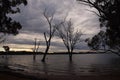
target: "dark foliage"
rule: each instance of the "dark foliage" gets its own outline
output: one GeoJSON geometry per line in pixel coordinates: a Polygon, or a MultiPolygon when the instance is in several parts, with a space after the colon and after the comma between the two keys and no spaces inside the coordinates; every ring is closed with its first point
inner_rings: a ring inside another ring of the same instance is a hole
{"type": "MultiPolygon", "coordinates": [[[[99,21],[101,22],[100,27],[102,27],[100,28],[105,27],[106,31],[105,29],[104,37],[100,37],[103,38],[105,37],[106,38],[104,42],[105,42],[107,43],[103,43],[109,47],[109,49],[115,49],[120,50],[120,34],[119,36],[120,32],[120,0],[77,0],[85,4],[91,6],[89,7],[93,7],[98,10],[98,13],[94,12],[99,16],[99,21]]],[[[96,39],[98,35],[99,37],[99,32],[98,34],[94,36],[92,40],[94,41],[91,41],[93,44],[100,45],[99,42],[99,41],[98,39],[98,43],[94,43],[95,37],[96,39]]]]}
{"type": "Polygon", "coordinates": [[[7,14],[15,14],[19,12],[20,12],[20,10],[18,6],[21,4],[27,5],[27,1],[25,0],[0,0],[0,33],[9,34],[14,34],[14,35],[18,34],[18,32],[22,27],[20,23],[16,21],[13,21],[11,17],[7,16],[7,14]]]}
{"type": "Polygon", "coordinates": [[[107,45],[105,33],[104,31],[101,31],[91,39],[87,38],[89,39],[86,39],[86,42],[88,42],[88,46],[92,49],[96,50],[100,49],[104,49],[105,51],[106,47],[106,43],[107,45]]]}

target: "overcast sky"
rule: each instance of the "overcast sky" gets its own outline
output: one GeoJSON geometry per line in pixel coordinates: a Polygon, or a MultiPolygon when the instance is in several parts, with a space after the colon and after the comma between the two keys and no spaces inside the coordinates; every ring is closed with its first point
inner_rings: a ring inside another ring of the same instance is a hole
{"type": "MultiPolygon", "coordinates": [[[[43,15],[43,12],[46,8],[48,13],[49,11],[49,14],[55,13],[54,19],[54,23],[55,22],[62,20],[68,13],[67,19],[71,19],[72,20],[74,24],[76,29],[82,29],[86,35],[82,37],[84,38],[88,38],[91,37],[96,34],[99,30],[99,24],[98,17],[93,13],[87,10],[94,10],[84,5],[78,4],[80,3],[75,0],[28,0],[28,5],[26,6],[22,5],[20,6],[21,10],[21,13],[18,13],[14,15],[9,15],[13,17],[13,19],[19,21],[23,27],[22,28],[19,34],[15,36],[11,36],[7,37],[7,41],[3,44],[0,45],[8,45],[12,48],[31,50],[34,46],[34,40],[35,38],[39,39],[41,44],[40,46],[40,50],[43,51],[44,51],[45,45],[45,41],[43,35],[43,33],[47,31],[48,29],[48,25],[43,15]]],[[[54,37],[52,40],[52,44],[50,50],[51,51],[56,51],[65,50],[64,44],[62,42],[58,37],[54,37]]],[[[81,50],[84,49],[88,49],[88,48],[85,42],[83,42],[77,45],[77,49],[81,50]]]]}

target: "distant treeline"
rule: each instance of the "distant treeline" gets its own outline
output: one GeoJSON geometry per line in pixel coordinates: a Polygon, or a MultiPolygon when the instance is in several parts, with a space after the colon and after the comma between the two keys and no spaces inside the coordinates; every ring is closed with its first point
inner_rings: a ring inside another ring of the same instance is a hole
{"type": "MultiPolygon", "coordinates": [[[[17,51],[3,52],[4,51],[0,52],[0,55],[40,55],[45,53],[42,52],[31,52],[21,51],[17,51]]],[[[96,54],[101,53],[105,53],[103,52],[73,52],[73,54],[95,54],[98,53],[96,54]]],[[[52,55],[57,54],[68,54],[68,52],[55,52],[51,53],[47,53],[51,55],[52,53],[52,55]]]]}
{"type": "Polygon", "coordinates": [[[0,55],[28,55],[39,54],[43,54],[43,52],[32,52],[20,51],[10,51],[8,52],[0,52],[0,55]]]}

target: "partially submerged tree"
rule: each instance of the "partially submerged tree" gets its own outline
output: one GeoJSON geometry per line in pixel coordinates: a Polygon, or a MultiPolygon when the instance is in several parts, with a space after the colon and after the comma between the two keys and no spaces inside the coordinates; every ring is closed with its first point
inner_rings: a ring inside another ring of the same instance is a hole
{"type": "MultiPolygon", "coordinates": [[[[18,34],[19,29],[23,28],[22,27],[20,23],[14,20],[11,20],[13,19],[9,16],[7,15],[10,14],[15,14],[20,12],[20,8],[18,6],[21,4],[27,5],[27,1],[25,0],[0,0],[0,34],[3,33],[5,35],[6,34],[14,34],[14,35],[18,34]]],[[[1,36],[0,36],[2,39],[3,36],[4,35],[1,36]]]]}
{"type": "MultiPolygon", "coordinates": [[[[105,27],[105,34],[104,34],[106,38],[106,42],[105,46],[106,44],[110,50],[118,50],[116,51],[120,52],[120,34],[119,36],[120,32],[120,0],[76,0],[79,1],[84,4],[94,8],[99,12],[95,12],[99,17],[99,21],[101,22],[100,27],[102,27],[100,28],[105,27]]],[[[98,34],[99,36],[99,33],[98,34]]]]}
{"type": "Polygon", "coordinates": [[[69,60],[72,61],[72,55],[73,51],[75,48],[77,43],[78,43],[82,40],[81,37],[83,34],[81,31],[82,30],[75,30],[74,26],[71,20],[67,21],[65,21],[60,25],[57,27],[56,28],[58,32],[59,37],[61,38],[64,44],[68,51],[69,56],[69,60]]]}
{"type": "Polygon", "coordinates": [[[40,43],[39,39],[38,41],[36,37],[35,40],[34,45],[33,52],[38,52],[40,44],[40,43]]]}
{"type": "Polygon", "coordinates": [[[37,40],[37,38],[35,38],[34,46],[33,51],[33,60],[36,60],[36,51],[37,53],[40,45],[40,41],[37,40]]]}
{"type": "Polygon", "coordinates": [[[46,8],[43,14],[48,24],[49,31],[48,32],[44,32],[44,36],[46,44],[46,47],[44,55],[41,61],[44,62],[45,62],[45,59],[48,52],[51,44],[51,40],[53,37],[56,30],[55,28],[56,24],[53,22],[54,14],[54,12],[50,17],[48,14],[46,10],[46,8]]]}

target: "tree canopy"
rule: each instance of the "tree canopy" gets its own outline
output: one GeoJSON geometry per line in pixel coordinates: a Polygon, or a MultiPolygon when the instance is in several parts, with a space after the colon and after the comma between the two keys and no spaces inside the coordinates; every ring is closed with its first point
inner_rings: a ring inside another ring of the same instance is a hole
{"type": "Polygon", "coordinates": [[[27,5],[27,1],[25,0],[0,0],[0,33],[9,34],[14,34],[14,35],[18,34],[18,32],[22,27],[20,23],[14,20],[11,20],[13,19],[9,16],[6,15],[11,14],[15,14],[20,12],[20,8],[18,6],[22,4],[27,5]]]}
{"type": "MultiPolygon", "coordinates": [[[[107,39],[104,39],[104,42],[106,42],[105,45],[107,45],[109,49],[113,49],[120,50],[120,34],[119,36],[120,32],[120,0],[77,0],[80,1],[82,3],[91,7],[94,7],[98,12],[99,13],[95,12],[99,17],[100,25],[101,28],[105,27],[105,30],[104,37],[102,37],[103,38],[105,37],[107,39]]],[[[101,33],[98,33],[98,34],[94,36],[92,40],[94,40],[95,36],[97,36],[101,33]]],[[[95,44],[98,45],[98,44],[99,43],[95,44]]],[[[102,29],[101,30],[102,32],[102,29]]]]}

